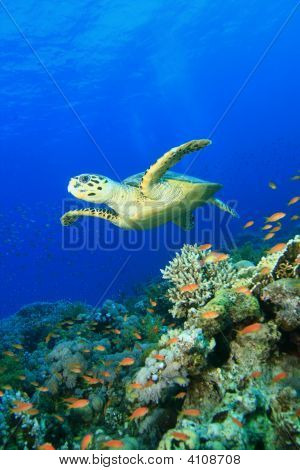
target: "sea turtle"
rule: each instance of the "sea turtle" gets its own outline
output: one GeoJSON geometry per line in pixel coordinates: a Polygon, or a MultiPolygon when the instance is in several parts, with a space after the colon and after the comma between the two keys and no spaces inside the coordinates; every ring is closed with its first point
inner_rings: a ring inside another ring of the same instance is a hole
{"type": "Polygon", "coordinates": [[[62,224],[66,226],[71,225],[81,216],[91,216],[107,220],[123,229],[148,229],[172,221],[184,229],[191,229],[193,225],[193,210],[206,203],[211,203],[237,217],[236,211],[212,196],[223,186],[219,184],[204,181],[197,178],[173,172],[168,170],[187,154],[201,149],[210,144],[211,140],[203,139],[201,140],[193,140],[170,150],[161,157],[146,171],[132,176],[119,183],[106,177],[95,174],[85,174],[72,178],[69,184],[68,191],[77,198],[92,203],[99,204],[103,203],[111,208],[86,208],[67,212],[61,219],[62,224]]]}

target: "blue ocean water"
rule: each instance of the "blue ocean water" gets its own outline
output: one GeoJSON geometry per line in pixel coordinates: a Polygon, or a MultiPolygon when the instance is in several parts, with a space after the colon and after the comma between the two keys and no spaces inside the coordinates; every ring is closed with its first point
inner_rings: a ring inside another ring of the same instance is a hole
{"type": "Polygon", "coordinates": [[[204,0],[148,0],[133,2],[126,0],[59,2],[28,0],[0,0],[1,61],[0,66],[0,144],[1,148],[0,223],[0,316],[7,316],[28,302],[59,299],[82,300],[94,304],[107,297],[130,291],[136,285],[157,276],[175,249],[185,242],[215,241],[223,249],[224,241],[216,234],[215,219],[203,221],[209,215],[198,210],[195,229],[186,233],[170,224],[145,232],[129,234],[102,221],[81,223],[75,234],[80,243],[70,240],[70,229],[62,229],[59,219],[70,200],[66,187],[71,176],[88,172],[123,178],[145,169],[168,149],[191,139],[211,137],[214,144],[196,157],[189,155],[175,169],[225,185],[218,196],[236,206],[241,219],[225,221],[231,241],[237,240],[243,225],[249,219],[258,220],[286,207],[287,201],[297,194],[297,183],[289,179],[299,170],[299,147],[298,138],[300,95],[299,29],[300,21],[299,1],[291,0],[208,1],[204,0]],[[275,181],[279,188],[273,192],[268,186],[270,180],[275,181]]]}

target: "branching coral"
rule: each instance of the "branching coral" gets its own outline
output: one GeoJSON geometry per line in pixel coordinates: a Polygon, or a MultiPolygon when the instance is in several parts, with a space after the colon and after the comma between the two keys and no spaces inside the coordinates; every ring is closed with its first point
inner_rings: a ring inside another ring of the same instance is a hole
{"type": "Polygon", "coordinates": [[[167,294],[169,299],[173,305],[170,311],[174,317],[179,318],[187,317],[191,310],[203,306],[213,297],[215,292],[222,287],[225,288],[231,286],[236,275],[236,271],[233,265],[227,260],[216,262],[206,262],[205,259],[210,253],[210,251],[203,252],[197,245],[184,245],[180,253],[178,253],[164,270],[162,270],[163,278],[169,280],[172,286],[168,289],[167,294]],[[194,284],[198,287],[192,291],[186,291],[182,288],[190,284],[194,284]]]}

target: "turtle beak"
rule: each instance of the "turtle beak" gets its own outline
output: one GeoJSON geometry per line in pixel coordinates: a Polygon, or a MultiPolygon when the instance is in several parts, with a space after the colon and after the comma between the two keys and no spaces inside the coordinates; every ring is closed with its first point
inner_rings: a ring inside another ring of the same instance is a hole
{"type": "Polygon", "coordinates": [[[85,197],[86,190],[80,189],[81,187],[81,185],[77,179],[73,178],[72,178],[69,183],[68,188],[68,192],[78,199],[84,199],[85,197]]]}
{"type": "Polygon", "coordinates": [[[69,193],[73,193],[74,190],[80,187],[80,185],[76,179],[75,178],[71,178],[71,179],[68,186],[68,191],[69,193]]]}

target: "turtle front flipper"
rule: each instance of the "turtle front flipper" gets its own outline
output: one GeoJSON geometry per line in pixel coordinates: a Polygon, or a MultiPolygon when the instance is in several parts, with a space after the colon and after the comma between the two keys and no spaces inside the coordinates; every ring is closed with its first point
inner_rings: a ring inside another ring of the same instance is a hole
{"type": "Polygon", "coordinates": [[[172,167],[182,159],[185,155],[190,153],[201,149],[205,147],[211,143],[211,141],[207,139],[202,139],[200,140],[193,140],[179,146],[173,148],[166,153],[155,162],[144,174],[141,180],[140,187],[141,193],[145,196],[151,198],[151,190],[154,185],[159,182],[160,178],[172,167]]]}
{"type": "Polygon", "coordinates": [[[85,216],[95,217],[103,219],[111,222],[114,224],[119,226],[119,220],[120,222],[119,216],[115,211],[108,209],[100,209],[92,208],[94,209],[86,208],[87,209],[76,210],[70,211],[64,214],[61,218],[61,223],[65,226],[69,226],[75,223],[80,217],[85,216]]]}

